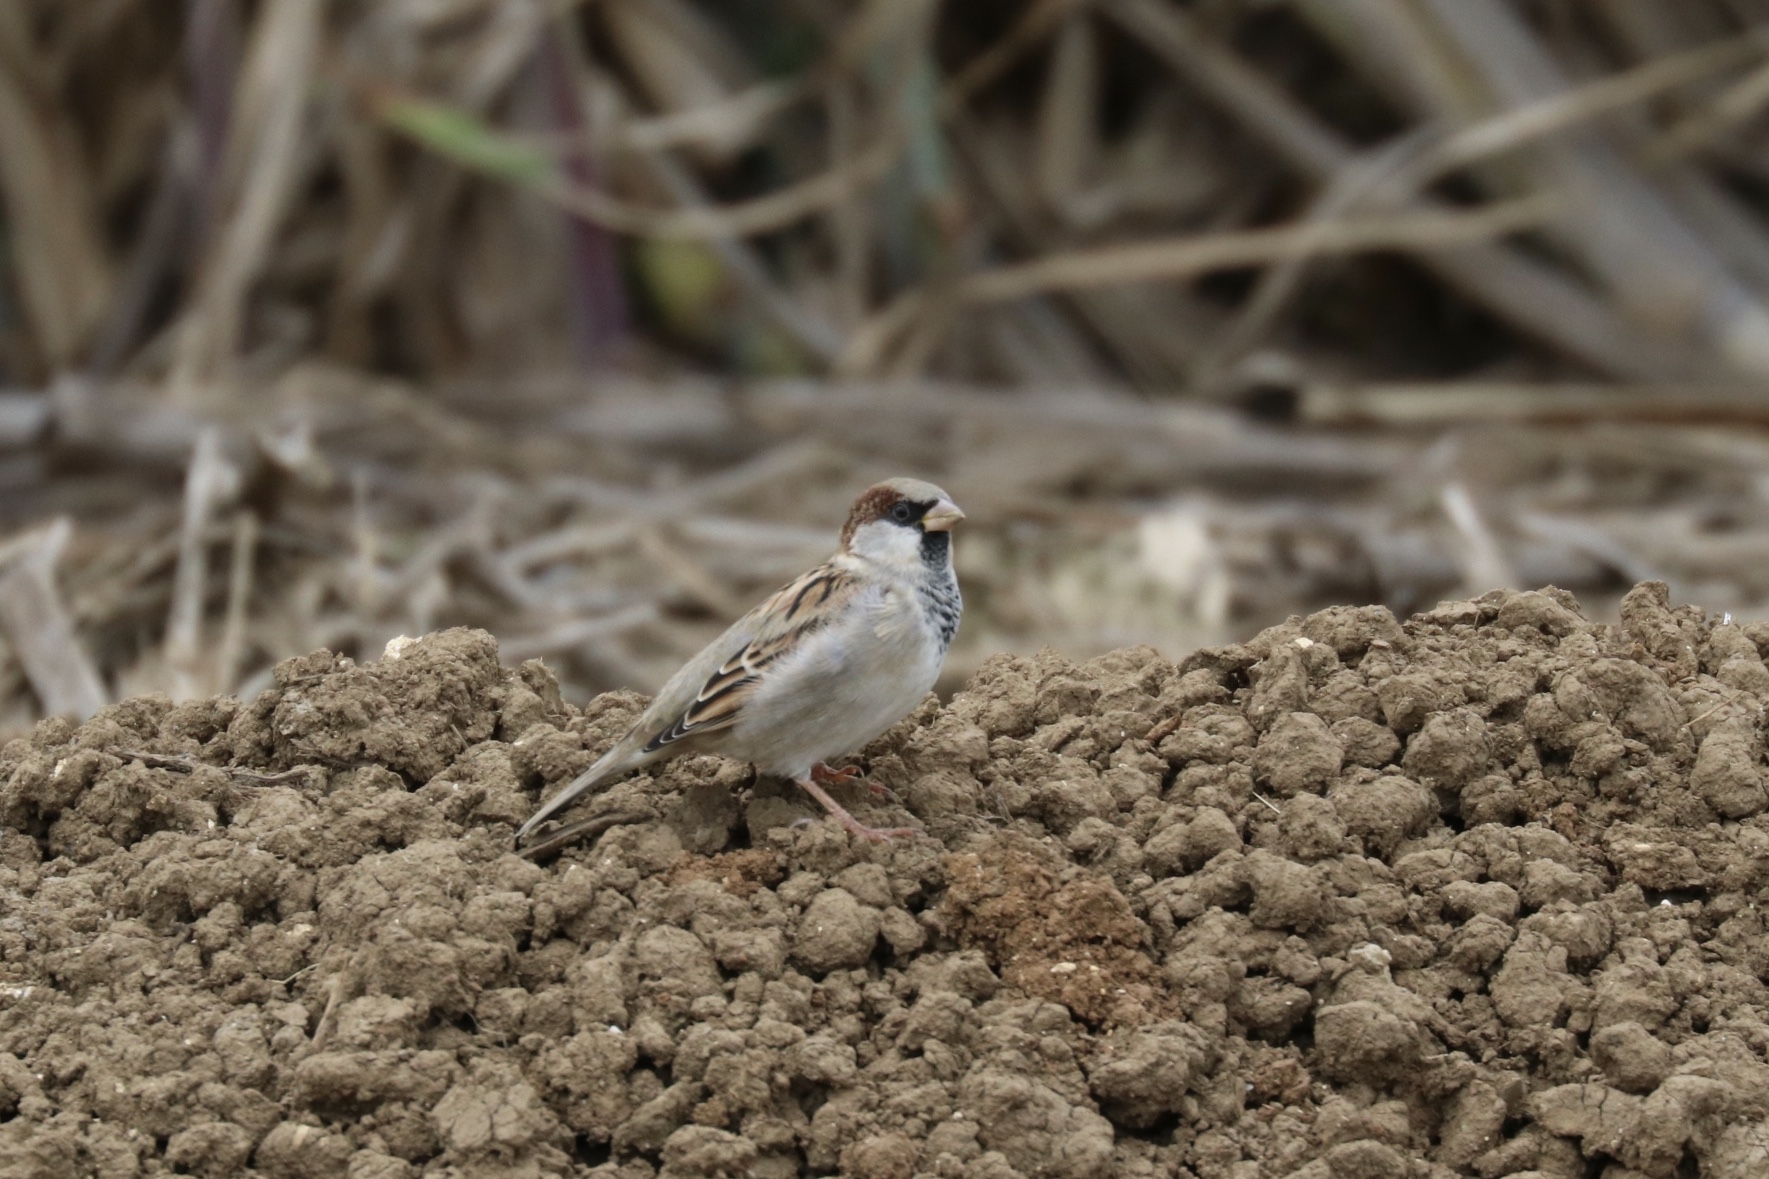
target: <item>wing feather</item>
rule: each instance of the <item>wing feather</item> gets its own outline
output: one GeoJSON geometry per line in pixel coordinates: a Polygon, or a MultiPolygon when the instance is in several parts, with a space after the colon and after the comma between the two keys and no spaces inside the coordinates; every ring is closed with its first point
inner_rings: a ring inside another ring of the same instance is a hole
{"type": "Polygon", "coordinates": [[[859,589],[852,575],[831,562],[808,572],[761,603],[731,629],[751,636],[705,680],[691,703],[649,740],[643,751],[650,753],[683,739],[731,727],[759,686],[766,669],[789,655],[808,637],[825,627],[844,599],[859,589]]]}

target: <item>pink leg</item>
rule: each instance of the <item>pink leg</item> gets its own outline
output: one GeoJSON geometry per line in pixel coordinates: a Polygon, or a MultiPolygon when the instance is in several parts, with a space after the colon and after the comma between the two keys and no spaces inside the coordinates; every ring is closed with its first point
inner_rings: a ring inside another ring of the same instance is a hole
{"type": "Polygon", "coordinates": [[[895,837],[922,834],[919,828],[873,828],[861,823],[836,801],[812,777],[797,781],[800,786],[813,796],[843,828],[862,839],[873,842],[886,842],[895,837]]]}

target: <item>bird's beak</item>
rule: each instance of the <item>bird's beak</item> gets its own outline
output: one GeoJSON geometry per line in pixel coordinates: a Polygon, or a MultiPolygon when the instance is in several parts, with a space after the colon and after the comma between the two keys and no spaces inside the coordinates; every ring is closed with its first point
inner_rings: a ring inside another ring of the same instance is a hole
{"type": "Polygon", "coordinates": [[[923,515],[921,523],[925,531],[932,532],[950,531],[957,523],[965,518],[965,513],[948,499],[941,499],[923,515]]]}

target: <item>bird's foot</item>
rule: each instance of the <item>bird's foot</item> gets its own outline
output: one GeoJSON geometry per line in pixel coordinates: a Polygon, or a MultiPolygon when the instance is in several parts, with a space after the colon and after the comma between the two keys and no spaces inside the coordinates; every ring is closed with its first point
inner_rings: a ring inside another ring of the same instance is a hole
{"type": "Polygon", "coordinates": [[[852,834],[869,842],[887,842],[894,838],[922,834],[919,828],[906,827],[892,828],[875,828],[862,823],[838,803],[811,777],[799,781],[800,785],[820,803],[835,821],[852,834]]]}
{"type": "Polygon", "coordinates": [[[861,768],[855,765],[850,765],[837,769],[819,761],[812,767],[810,776],[813,781],[825,785],[845,785],[860,779],[863,775],[861,768]]]}
{"type": "MultiPolygon", "coordinates": [[[[812,768],[811,775],[812,780],[825,785],[847,785],[863,777],[863,772],[859,766],[850,765],[837,769],[820,762],[812,768]]],[[[873,798],[895,802],[899,801],[889,788],[877,782],[868,782],[867,786],[873,798]]]]}

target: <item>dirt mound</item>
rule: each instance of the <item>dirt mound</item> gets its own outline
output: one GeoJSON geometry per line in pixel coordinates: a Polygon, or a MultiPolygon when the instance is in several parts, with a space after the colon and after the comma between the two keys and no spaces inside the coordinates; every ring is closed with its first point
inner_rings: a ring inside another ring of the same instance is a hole
{"type": "Polygon", "coordinates": [[[1129,649],[1078,665],[1052,655],[994,658],[946,708],[930,700],[862,759],[902,805],[847,791],[853,806],[925,825],[932,837],[857,847],[796,793],[715,758],[692,759],[625,782],[591,804],[627,821],[540,867],[509,853],[511,826],[612,741],[644,701],[625,693],[570,708],[538,662],[503,671],[489,635],[455,630],[400,646],[368,667],[320,653],[279,667],[276,686],[254,702],[130,700],[77,727],[53,720],[0,752],[0,1174],[23,1177],[258,1174],[269,1177],[764,1175],[1280,1178],[1759,1176],[1769,1172],[1769,943],[1759,902],[1769,881],[1769,793],[1762,748],[1769,628],[1715,624],[1648,584],[1628,595],[1619,628],[1588,623],[1562,592],[1496,593],[1399,623],[1380,609],[1333,609],[1175,664],[1129,649]]]}

